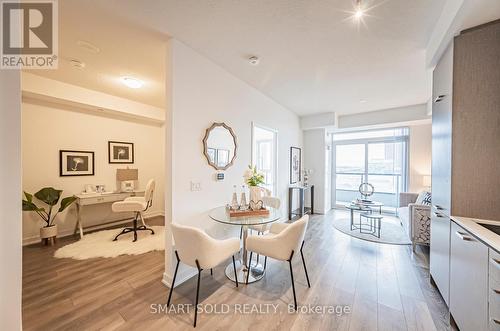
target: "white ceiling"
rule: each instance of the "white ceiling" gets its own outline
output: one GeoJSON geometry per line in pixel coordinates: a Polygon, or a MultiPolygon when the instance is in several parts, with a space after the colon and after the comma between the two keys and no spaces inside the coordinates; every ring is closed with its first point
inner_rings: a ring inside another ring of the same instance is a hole
{"type": "Polygon", "coordinates": [[[254,0],[250,1],[220,0],[199,1],[195,0],[107,0],[95,5],[141,23],[156,31],[168,34],[187,44],[218,64],[283,105],[301,115],[331,111],[341,114],[352,113],[423,103],[430,98],[431,76],[425,65],[425,48],[445,0],[384,0],[362,1],[371,8],[360,27],[348,18],[353,8],[353,0],[254,0]],[[258,55],[261,59],[259,66],[250,66],[246,59],[251,55],[258,55]],[[361,98],[368,102],[360,103],[361,98]]]}
{"type": "Polygon", "coordinates": [[[161,107],[164,103],[165,39],[170,35],[192,47],[213,61],[299,115],[336,111],[339,115],[424,103],[430,98],[431,75],[425,66],[425,48],[445,0],[364,0],[364,4],[372,8],[360,26],[348,18],[353,8],[353,0],[208,0],[204,1],[194,0],[65,0],[59,1],[60,39],[60,54],[63,59],[78,58],[86,63],[86,69],[79,71],[61,60],[59,71],[35,71],[34,73],[161,107]],[[122,75],[130,75],[146,81],[145,87],[137,90],[126,88],[116,80],[122,75]],[[92,54],[75,45],[77,40],[86,40],[102,49],[100,54],[92,54]],[[258,66],[249,65],[247,59],[252,54],[262,58],[258,66]]]}
{"type": "Polygon", "coordinates": [[[123,19],[109,11],[99,10],[92,1],[72,0],[59,1],[59,68],[55,70],[29,70],[29,72],[38,75],[114,95],[158,107],[165,108],[165,69],[166,43],[168,36],[145,28],[128,20],[123,19]],[[131,89],[122,84],[120,78],[124,76],[131,76],[144,82],[143,88],[137,89],[131,89]],[[99,53],[95,54],[77,45],[78,40],[89,42],[100,49],[99,53]],[[77,59],[85,63],[85,69],[78,69],[70,65],[69,59],[77,59]]]}

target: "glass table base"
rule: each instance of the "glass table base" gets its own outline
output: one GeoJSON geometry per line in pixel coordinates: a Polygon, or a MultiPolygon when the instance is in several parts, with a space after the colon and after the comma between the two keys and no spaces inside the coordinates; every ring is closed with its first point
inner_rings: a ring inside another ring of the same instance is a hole
{"type": "MultiPolygon", "coordinates": [[[[252,283],[261,280],[265,274],[265,271],[262,264],[253,261],[250,272],[248,283],[252,283]]],[[[247,267],[245,266],[238,260],[236,263],[236,270],[239,284],[243,284],[246,283],[247,273],[247,267]]],[[[225,272],[226,276],[232,281],[235,282],[235,276],[232,262],[226,267],[225,272]]]]}

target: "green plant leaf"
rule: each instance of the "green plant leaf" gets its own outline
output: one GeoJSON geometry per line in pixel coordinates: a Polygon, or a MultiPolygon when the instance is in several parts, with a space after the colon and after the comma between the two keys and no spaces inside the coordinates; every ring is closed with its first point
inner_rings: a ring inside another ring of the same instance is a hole
{"type": "Polygon", "coordinates": [[[46,187],[35,193],[35,197],[41,201],[46,203],[47,205],[52,206],[56,205],[58,202],[60,198],[62,191],[63,190],[57,190],[51,187],[46,187]]]}
{"type": "Polygon", "coordinates": [[[22,210],[25,211],[39,211],[39,209],[35,204],[28,200],[22,200],[22,210]]]}
{"type": "Polygon", "coordinates": [[[63,211],[68,207],[74,202],[78,199],[77,198],[76,196],[71,196],[69,197],[63,198],[61,201],[60,207],[58,211],[58,212],[62,212],[63,211]]]}
{"type": "Polygon", "coordinates": [[[28,203],[29,202],[32,202],[33,196],[33,195],[25,191],[23,191],[26,199],[28,203]]]}

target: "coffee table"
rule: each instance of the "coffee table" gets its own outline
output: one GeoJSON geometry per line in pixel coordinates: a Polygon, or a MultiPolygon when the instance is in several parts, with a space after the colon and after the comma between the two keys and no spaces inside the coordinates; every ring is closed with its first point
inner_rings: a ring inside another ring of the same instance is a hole
{"type": "Polygon", "coordinates": [[[380,238],[381,225],[381,221],[383,217],[382,215],[379,215],[371,213],[363,213],[361,214],[360,215],[360,220],[359,227],[360,233],[369,234],[370,234],[379,238],[380,238]],[[362,224],[362,219],[364,218],[369,222],[365,224],[362,224]],[[367,225],[364,228],[363,225],[367,225]]]}
{"type": "Polygon", "coordinates": [[[370,208],[359,205],[354,205],[352,204],[345,207],[350,210],[350,227],[351,231],[359,228],[354,225],[354,212],[357,211],[362,213],[371,212],[373,211],[370,208]]]}
{"type": "Polygon", "coordinates": [[[384,204],[380,202],[374,201],[369,201],[371,202],[358,200],[353,200],[351,203],[351,204],[356,205],[358,205],[370,208],[378,208],[379,214],[381,214],[382,206],[383,208],[384,204]]]}

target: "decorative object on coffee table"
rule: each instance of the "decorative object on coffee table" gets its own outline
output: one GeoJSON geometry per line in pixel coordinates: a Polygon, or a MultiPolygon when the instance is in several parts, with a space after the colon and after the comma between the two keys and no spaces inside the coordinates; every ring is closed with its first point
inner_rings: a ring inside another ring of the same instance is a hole
{"type": "Polygon", "coordinates": [[[33,195],[24,191],[25,199],[22,200],[22,205],[23,211],[31,211],[37,213],[40,217],[45,222],[45,226],[40,229],[40,236],[43,244],[48,245],[48,244],[53,245],[57,236],[57,224],[54,224],[55,219],[59,213],[63,211],[78,199],[76,196],[70,196],[62,199],[59,208],[55,214],[53,214],[53,208],[58,204],[63,191],[55,189],[51,187],[47,187],[40,190],[34,194],[34,197],[48,206],[48,208],[42,207],[38,207],[33,201],[33,195]]]}
{"type": "Polygon", "coordinates": [[[369,201],[371,201],[367,199],[374,194],[374,187],[372,184],[368,183],[363,183],[359,186],[358,190],[364,200],[369,201]]]}

